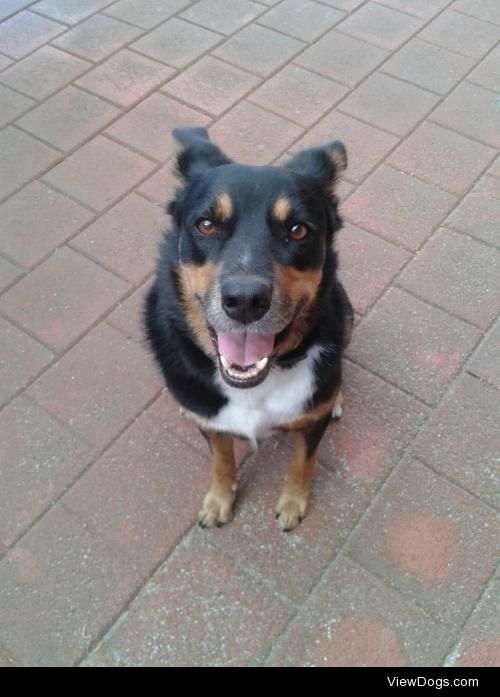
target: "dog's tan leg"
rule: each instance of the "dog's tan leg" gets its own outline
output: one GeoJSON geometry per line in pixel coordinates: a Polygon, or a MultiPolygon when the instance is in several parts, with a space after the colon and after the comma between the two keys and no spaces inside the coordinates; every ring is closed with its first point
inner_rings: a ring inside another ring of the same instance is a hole
{"type": "Polygon", "coordinates": [[[198,517],[199,524],[201,528],[217,526],[218,527],[232,519],[234,502],[236,497],[235,460],[233,446],[233,438],[229,435],[201,430],[208,443],[212,454],[212,482],[209,490],[204,498],[203,505],[198,517]]]}
{"type": "Polygon", "coordinates": [[[285,483],[276,510],[276,516],[279,526],[283,531],[288,532],[301,522],[306,512],[308,503],[310,482],[312,477],[319,443],[330,420],[330,413],[308,428],[294,432],[294,445],[295,449],[285,478],[285,483]]]}

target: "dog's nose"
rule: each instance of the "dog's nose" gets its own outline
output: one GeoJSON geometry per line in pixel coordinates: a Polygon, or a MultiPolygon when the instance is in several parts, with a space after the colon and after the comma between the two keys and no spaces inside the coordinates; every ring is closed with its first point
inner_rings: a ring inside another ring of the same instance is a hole
{"type": "Polygon", "coordinates": [[[227,315],[231,318],[245,324],[255,321],[263,317],[270,307],[272,292],[272,285],[260,279],[229,279],[222,284],[221,292],[222,305],[227,315]]]}

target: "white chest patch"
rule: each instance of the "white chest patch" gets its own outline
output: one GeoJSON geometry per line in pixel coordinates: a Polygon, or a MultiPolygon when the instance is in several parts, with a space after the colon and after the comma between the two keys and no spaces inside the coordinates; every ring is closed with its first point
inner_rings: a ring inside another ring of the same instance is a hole
{"type": "Polygon", "coordinates": [[[311,398],[315,385],[314,362],[320,354],[320,348],[312,348],[306,358],[290,369],[274,366],[262,384],[250,389],[233,388],[225,383],[219,375],[217,381],[228,402],[214,418],[206,421],[207,425],[215,429],[242,435],[253,441],[269,436],[277,426],[283,425],[303,415],[307,401],[311,398]]]}

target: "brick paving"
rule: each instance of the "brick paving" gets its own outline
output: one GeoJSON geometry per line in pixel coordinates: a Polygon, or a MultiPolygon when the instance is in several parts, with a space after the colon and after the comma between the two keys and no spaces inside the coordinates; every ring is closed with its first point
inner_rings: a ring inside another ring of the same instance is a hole
{"type": "Polygon", "coordinates": [[[137,0],[1,0],[0,19],[0,665],[500,665],[498,587],[500,355],[500,81],[500,10],[496,0],[137,0]],[[346,142],[351,164],[340,190],[345,226],[339,237],[342,277],[354,303],[358,322],[345,361],[345,414],[322,441],[309,516],[288,536],[277,530],[272,512],[290,445],[284,437],[269,441],[240,469],[240,500],[233,524],[218,530],[200,532],[194,520],[210,474],[204,442],[166,393],[142,339],[140,311],[151,277],[160,233],[168,223],[162,208],[172,189],[170,128],[203,124],[230,156],[255,164],[278,162],[302,147],[338,138],[346,142]]]}

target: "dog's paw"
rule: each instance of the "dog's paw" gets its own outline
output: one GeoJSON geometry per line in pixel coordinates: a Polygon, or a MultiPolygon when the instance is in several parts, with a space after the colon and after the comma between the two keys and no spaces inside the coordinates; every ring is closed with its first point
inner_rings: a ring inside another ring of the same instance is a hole
{"type": "Polygon", "coordinates": [[[198,523],[201,528],[219,527],[226,523],[230,522],[233,516],[234,510],[235,494],[233,491],[227,492],[209,490],[204,499],[202,508],[198,516],[198,523]]]}
{"type": "Polygon", "coordinates": [[[276,517],[278,525],[283,532],[289,532],[299,524],[303,519],[306,513],[307,507],[307,496],[293,495],[285,493],[280,498],[276,510],[276,517]]]}

